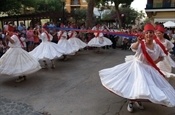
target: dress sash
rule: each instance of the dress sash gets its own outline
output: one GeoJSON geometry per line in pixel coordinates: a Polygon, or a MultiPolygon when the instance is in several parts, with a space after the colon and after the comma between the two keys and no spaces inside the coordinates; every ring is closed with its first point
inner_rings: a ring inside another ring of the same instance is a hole
{"type": "Polygon", "coordinates": [[[50,37],[48,33],[46,32],[45,32],[48,39],[48,41],[50,41],[50,37]]]}
{"type": "Polygon", "coordinates": [[[157,44],[159,45],[166,55],[168,55],[168,52],[163,44],[155,37],[154,39],[157,44]]]}
{"type": "Polygon", "coordinates": [[[73,31],[72,31],[69,37],[69,38],[73,37],[74,33],[73,31]]]}
{"type": "Polygon", "coordinates": [[[24,47],[24,43],[23,42],[17,34],[13,34],[17,36],[18,40],[19,40],[22,47],[24,47]]]}
{"type": "Polygon", "coordinates": [[[141,48],[144,55],[147,60],[150,64],[152,66],[164,77],[165,77],[165,76],[156,65],[148,53],[147,54],[146,48],[144,42],[145,41],[141,41],[141,48]]]}
{"type": "Polygon", "coordinates": [[[58,35],[58,40],[60,40],[61,36],[62,38],[63,32],[62,30],[59,36],[58,35]]]}

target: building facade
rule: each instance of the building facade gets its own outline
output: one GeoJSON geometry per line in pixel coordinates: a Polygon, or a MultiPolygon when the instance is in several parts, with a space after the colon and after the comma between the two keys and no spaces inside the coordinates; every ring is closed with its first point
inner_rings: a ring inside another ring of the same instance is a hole
{"type": "Polygon", "coordinates": [[[87,9],[88,4],[87,4],[86,0],[65,0],[65,9],[70,13],[77,9],[87,9]]]}
{"type": "Polygon", "coordinates": [[[152,21],[156,22],[160,22],[173,21],[175,22],[175,0],[147,0],[147,4],[145,10],[145,11],[147,15],[152,21]]]}

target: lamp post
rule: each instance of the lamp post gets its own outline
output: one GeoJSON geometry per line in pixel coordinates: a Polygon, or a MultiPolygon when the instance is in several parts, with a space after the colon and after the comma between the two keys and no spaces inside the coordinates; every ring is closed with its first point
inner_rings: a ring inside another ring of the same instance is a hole
{"type": "Polygon", "coordinates": [[[65,19],[65,13],[64,9],[65,5],[65,0],[61,0],[62,4],[62,20],[61,20],[64,25],[64,19],[65,21],[64,17],[65,19]]]}
{"type": "Polygon", "coordinates": [[[100,20],[101,22],[102,13],[104,9],[101,5],[98,9],[98,11],[100,15],[100,20]]]}
{"type": "Polygon", "coordinates": [[[121,14],[122,26],[124,29],[125,27],[125,14],[121,14]]]}

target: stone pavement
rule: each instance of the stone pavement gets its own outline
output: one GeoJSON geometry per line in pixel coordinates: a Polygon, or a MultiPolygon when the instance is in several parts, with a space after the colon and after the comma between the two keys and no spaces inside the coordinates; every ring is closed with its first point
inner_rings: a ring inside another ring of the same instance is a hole
{"type": "MultiPolygon", "coordinates": [[[[169,108],[162,106],[146,102],[143,103],[146,110],[140,110],[136,108],[134,113],[130,113],[126,110],[127,104],[127,100],[120,97],[110,92],[103,87],[100,80],[98,75],[98,71],[105,68],[112,67],[118,64],[123,63],[126,55],[134,54],[130,50],[112,49],[108,50],[102,50],[102,53],[96,53],[92,50],[84,50],[79,52],[74,56],[70,56],[67,61],[57,60],[55,61],[56,65],[56,69],[43,69],[33,74],[27,76],[27,80],[23,82],[19,83],[15,83],[15,78],[8,76],[1,76],[0,85],[0,115],[132,115],[130,114],[139,115],[175,115],[175,108],[169,108]]],[[[175,88],[175,79],[172,78],[168,80],[175,88]]]]}
{"type": "Polygon", "coordinates": [[[35,112],[33,108],[31,106],[24,103],[12,101],[12,100],[5,98],[1,96],[0,97],[0,115],[42,115],[41,113],[37,112],[35,112]]]}

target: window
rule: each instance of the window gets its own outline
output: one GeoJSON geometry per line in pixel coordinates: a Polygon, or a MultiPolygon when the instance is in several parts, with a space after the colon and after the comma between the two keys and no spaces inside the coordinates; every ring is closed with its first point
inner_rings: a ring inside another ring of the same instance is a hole
{"type": "Polygon", "coordinates": [[[171,0],[163,0],[163,6],[164,8],[168,8],[171,7],[171,0]]]}
{"type": "Polygon", "coordinates": [[[79,5],[80,4],[79,0],[71,0],[71,4],[74,5],[79,5]]]}

